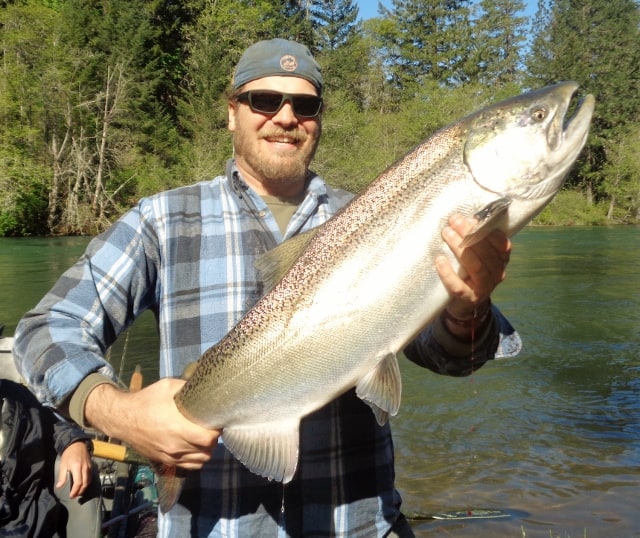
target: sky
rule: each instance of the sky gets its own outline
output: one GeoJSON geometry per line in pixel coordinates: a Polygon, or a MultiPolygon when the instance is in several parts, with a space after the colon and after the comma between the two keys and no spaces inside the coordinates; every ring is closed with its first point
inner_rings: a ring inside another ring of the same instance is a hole
{"type": "MultiPolygon", "coordinates": [[[[355,0],[359,8],[359,14],[362,19],[372,18],[378,16],[378,0],[355,0]]],[[[526,0],[527,8],[524,15],[531,16],[535,14],[537,4],[535,0],[526,0]]],[[[392,5],[391,0],[382,0],[379,2],[386,7],[391,9],[392,5]]]]}

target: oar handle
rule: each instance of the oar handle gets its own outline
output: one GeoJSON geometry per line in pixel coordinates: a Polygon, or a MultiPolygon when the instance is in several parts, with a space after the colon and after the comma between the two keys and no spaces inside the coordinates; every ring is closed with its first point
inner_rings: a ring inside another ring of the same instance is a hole
{"type": "Polygon", "coordinates": [[[135,463],[147,465],[150,463],[148,459],[129,448],[125,446],[93,439],[93,455],[100,458],[129,463],[135,463]]]}

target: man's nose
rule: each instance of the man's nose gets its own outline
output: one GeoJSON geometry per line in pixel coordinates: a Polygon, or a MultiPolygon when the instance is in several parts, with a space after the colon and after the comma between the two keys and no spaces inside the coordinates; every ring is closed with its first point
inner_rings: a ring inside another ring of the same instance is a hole
{"type": "Polygon", "coordinates": [[[295,113],[291,102],[287,100],[283,104],[276,114],[272,117],[272,121],[279,124],[288,125],[294,124],[298,122],[298,119],[295,113]]]}

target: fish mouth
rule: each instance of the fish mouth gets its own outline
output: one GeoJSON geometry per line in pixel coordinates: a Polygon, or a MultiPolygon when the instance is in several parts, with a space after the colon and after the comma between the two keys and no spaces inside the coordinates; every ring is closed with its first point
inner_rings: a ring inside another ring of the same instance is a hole
{"type": "Polygon", "coordinates": [[[553,140],[549,140],[549,144],[552,149],[556,149],[559,144],[564,147],[563,153],[568,154],[568,156],[577,156],[586,142],[589,132],[589,128],[595,107],[595,99],[593,95],[589,94],[583,97],[578,103],[573,116],[567,116],[571,105],[572,100],[578,88],[577,83],[567,83],[563,90],[565,97],[565,105],[563,113],[559,115],[558,119],[561,124],[558,129],[561,134],[562,140],[554,144],[553,140]]]}

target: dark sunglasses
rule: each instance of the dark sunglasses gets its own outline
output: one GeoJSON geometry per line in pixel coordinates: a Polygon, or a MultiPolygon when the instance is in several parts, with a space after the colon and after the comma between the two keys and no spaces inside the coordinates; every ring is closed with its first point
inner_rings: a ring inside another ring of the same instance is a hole
{"type": "Polygon", "coordinates": [[[236,98],[237,101],[246,101],[254,112],[266,114],[276,114],[282,107],[286,101],[290,102],[296,115],[301,117],[310,118],[316,117],[322,109],[323,102],[322,97],[304,94],[292,94],[266,90],[251,90],[239,94],[236,98]]]}

